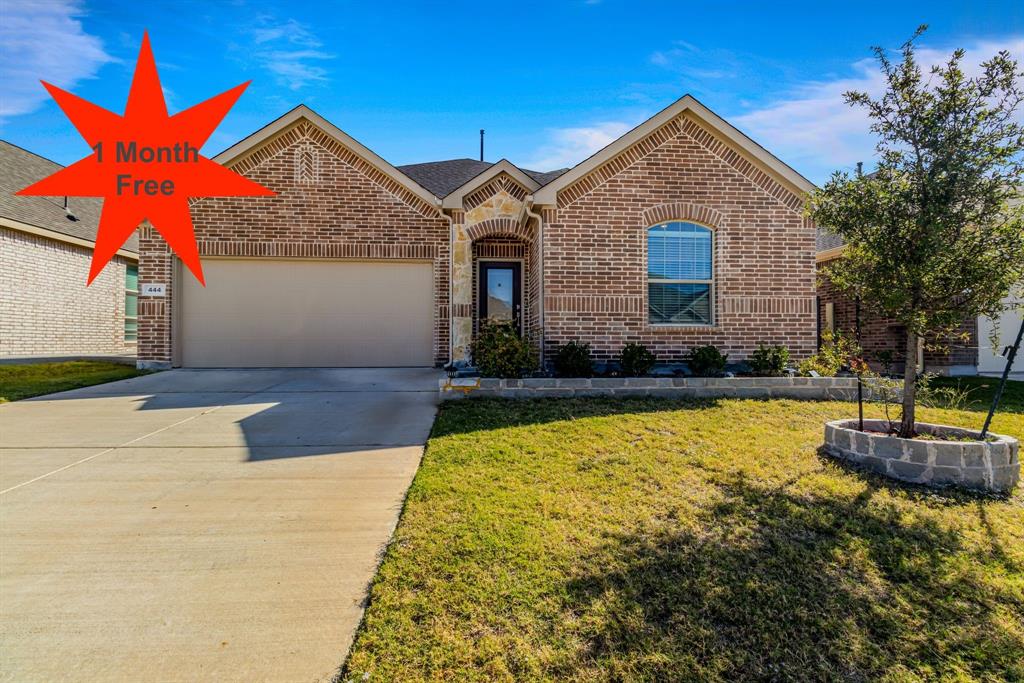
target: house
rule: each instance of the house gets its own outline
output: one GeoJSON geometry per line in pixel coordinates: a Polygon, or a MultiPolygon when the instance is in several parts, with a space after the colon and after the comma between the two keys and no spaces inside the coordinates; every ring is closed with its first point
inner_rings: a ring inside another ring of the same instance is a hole
{"type": "Polygon", "coordinates": [[[0,140],[0,359],[19,357],[69,357],[125,355],[135,354],[137,331],[137,239],[133,236],[91,285],[86,284],[103,200],[96,198],[15,196],[15,192],[61,169],[61,165],[0,140]]]}
{"type": "MultiPolygon", "coordinates": [[[[1003,301],[1018,308],[1006,311],[998,322],[999,336],[998,346],[994,349],[990,339],[995,322],[988,317],[969,318],[947,339],[922,341],[917,352],[919,368],[924,371],[947,375],[1001,374],[1005,368],[1005,359],[1000,354],[1003,349],[1012,344],[1020,327],[1023,301],[1014,293],[1003,301]]],[[[855,301],[834,289],[823,272],[827,264],[842,255],[845,246],[841,238],[823,229],[819,229],[817,239],[817,265],[819,273],[818,311],[819,331],[836,330],[853,337],[856,329],[855,301]]],[[[893,321],[862,309],[861,318],[861,345],[870,364],[877,370],[885,370],[879,359],[879,353],[890,352],[894,358],[890,371],[902,372],[906,343],[905,328],[893,321]]],[[[1024,371],[1024,361],[1019,354],[1011,371],[1017,373],[1024,371]]]]}
{"type": "Polygon", "coordinates": [[[478,322],[487,316],[510,318],[546,360],[559,345],[574,338],[590,343],[596,359],[613,358],[627,341],[642,342],[664,360],[679,360],[694,346],[713,343],[735,360],[749,356],[760,342],[786,344],[797,359],[815,352],[815,229],[801,213],[810,182],[688,95],[571,169],[547,172],[522,169],[505,160],[489,163],[460,159],[395,167],[305,106],[298,107],[218,155],[214,160],[277,192],[275,197],[199,198],[191,208],[206,281],[205,289],[180,265],[153,228],[139,229],[140,283],[163,286],[161,295],[140,297],[138,364],[144,367],[317,366],[428,366],[466,357],[478,322]]]}

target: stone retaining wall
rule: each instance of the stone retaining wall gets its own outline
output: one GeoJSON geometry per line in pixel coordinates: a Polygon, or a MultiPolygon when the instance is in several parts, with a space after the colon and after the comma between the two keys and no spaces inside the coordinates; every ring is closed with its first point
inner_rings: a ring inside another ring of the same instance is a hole
{"type": "MultiPolygon", "coordinates": [[[[809,377],[660,378],[537,378],[515,379],[476,378],[444,379],[440,381],[441,400],[459,399],[469,397],[534,398],[551,397],[638,396],[685,398],[783,398],[818,400],[856,400],[856,377],[809,377]]],[[[871,392],[866,384],[863,392],[867,399],[871,392]]]]}
{"type": "MultiPolygon", "coordinates": [[[[1012,437],[991,434],[994,440],[985,442],[902,439],[884,434],[889,424],[881,420],[864,420],[865,432],[857,431],[857,420],[842,420],[826,423],[824,450],[831,455],[854,463],[892,478],[915,483],[939,486],[954,485],[972,489],[1003,493],[1011,491],[1018,482],[1020,470],[1018,441],[1012,437]]],[[[917,431],[935,435],[939,439],[951,432],[978,438],[977,432],[918,422],[917,431]]]]}

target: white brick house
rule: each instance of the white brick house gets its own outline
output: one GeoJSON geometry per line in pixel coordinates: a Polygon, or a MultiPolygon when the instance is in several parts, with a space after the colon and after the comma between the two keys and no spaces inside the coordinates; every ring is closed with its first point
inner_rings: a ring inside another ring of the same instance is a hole
{"type": "Polygon", "coordinates": [[[99,198],[73,198],[55,197],[19,197],[13,193],[61,169],[60,165],[0,140],[0,359],[33,356],[57,357],[135,354],[137,334],[137,239],[133,236],[88,288],[86,284],[102,203],[99,198]]]}

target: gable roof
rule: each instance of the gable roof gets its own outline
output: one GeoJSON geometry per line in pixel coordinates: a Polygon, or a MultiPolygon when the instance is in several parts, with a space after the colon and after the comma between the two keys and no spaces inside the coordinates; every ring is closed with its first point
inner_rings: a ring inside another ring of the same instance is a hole
{"type": "MultiPolygon", "coordinates": [[[[35,233],[81,245],[92,247],[95,243],[103,201],[97,197],[69,197],[68,208],[78,220],[71,220],[64,207],[65,197],[20,196],[13,194],[65,167],[0,139],[0,222],[7,227],[35,233]]],[[[119,253],[135,256],[138,251],[138,237],[133,232],[119,253]]]]}
{"type": "MultiPolygon", "coordinates": [[[[463,158],[398,166],[397,168],[440,198],[446,197],[473,179],[495,166],[495,163],[463,158]]],[[[514,167],[525,175],[541,187],[570,169],[566,168],[548,172],[542,172],[514,167]]]]}
{"type": "Polygon", "coordinates": [[[771,174],[799,192],[809,193],[815,188],[814,184],[706,107],[692,96],[687,94],[658,113],[544,186],[535,195],[536,204],[555,205],[559,191],[573,184],[674,119],[684,112],[689,111],[771,174]]]}
{"type": "Polygon", "coordinates": [[[555,204],[560,190],[573,184],[684,112],[689,111],[735,147],[761,169],[782,182],[784,186],[797,194],[811,192],[815,185],[702,104],[690,95],[686,95],[572,168],[543,172],[520,168],[505,160],[493,163],[466,158],[394,166],[332,124],[305,105],[300,105],[214,157],[214,161],[225,164],[235,161],[303,118],[309,121],[383,173],[432,206],[450,208],[463,196],[499,173],[498,166],[524,184],[534,195],[536,204],[555,204]]]}
{"type": "Polygon", "coordinates": [[[537,190],[541,185],[533,178],[504,158],[489,167],[444,197],[442,207],[456,209],[462,207],[464,198],[469,194],[502,174],[507,174],[531,193],[537,190]]]}
{"type": "Polygon", "coordinates": [[[305,105],[299,105],[293,109],[215,156],[212,160],[220,164],[225,165],[242,157],[289,128],[300,119],[305,119],[314,125],[379,171],[431,206],[438,206],[437,197],[410,177],[318,114],[305,105]]]}

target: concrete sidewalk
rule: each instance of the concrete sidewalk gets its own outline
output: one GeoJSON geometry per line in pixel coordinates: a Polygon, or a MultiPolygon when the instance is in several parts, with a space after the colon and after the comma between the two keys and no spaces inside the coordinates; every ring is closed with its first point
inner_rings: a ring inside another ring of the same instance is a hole
{"type": "Polygon", "coordinates": [[[13,681],[87,680],[92,681],[328,681],[347,653],[380,552],[391,534],[436,412],[437,370],[288,370],[177,370],[0,406],[0,678],[13,681]]]}

